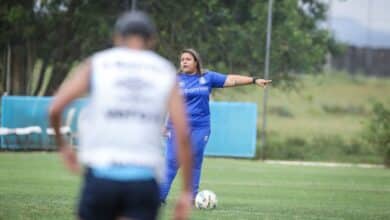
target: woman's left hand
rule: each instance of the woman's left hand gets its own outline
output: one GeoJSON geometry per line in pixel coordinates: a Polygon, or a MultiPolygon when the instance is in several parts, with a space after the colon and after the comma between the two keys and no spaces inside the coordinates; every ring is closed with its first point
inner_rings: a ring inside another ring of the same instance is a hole
{"type": "Polygon", "coordinates": [[[273,81],[272,80],[258,79],[256,79],[256,85],[260,86],[264,88],[269,84],[273,81]]]}

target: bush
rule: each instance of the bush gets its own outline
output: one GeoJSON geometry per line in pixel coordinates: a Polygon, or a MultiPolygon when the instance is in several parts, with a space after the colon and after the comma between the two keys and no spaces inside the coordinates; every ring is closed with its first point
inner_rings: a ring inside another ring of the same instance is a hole
{"type": "Polygon", "coordinates": [[[363,141],[359,138],[349,139],[341,135],[329,135],[313,136],[297,137],[299,136],[291,137],[283,137],[276,133],[273,132],[268,134],[267,145],[265,149],[259,149],[266,157],[266,159],[289,160],[318,161],[340,162],[361,163],[379,163],[382,161],[378,157],[377,150],[371,146],[366,144],[366,141],[363,141]]]}
{"type": "Polygon", "coordinates": [[[323,111],[330,114],[345,115],[365,115],[366,113],[366,112],[363,106],[359,106],[349,105],[345,106],[333,105],[326,104],[322,105],[322,107],[323,111]]]}
{"type": "Polygon", "coordinates": [[[291,112],[288,107],[284,106],[270,106],[269,109],[269,113],[272,114],[282,117],[289,118],[293,118],[294,116],[291,112]]]}
{"type": "Polygon", "coordinates": [[[382,103],[375,103],[373,107],[373,113],[368,124],[366,129],[365,136],[368,143],[372,145],[378,150],[380,154],[384,156],[384,164],[386,167],[390,167],[390,109],[386,108],[382,103]]]}

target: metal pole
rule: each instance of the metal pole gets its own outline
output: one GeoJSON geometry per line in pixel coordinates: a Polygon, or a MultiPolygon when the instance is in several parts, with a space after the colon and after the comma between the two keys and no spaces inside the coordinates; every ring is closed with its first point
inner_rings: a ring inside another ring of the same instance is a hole
{"type": "Polygon", "coordinates": [[[372,13],[372,9],[373,1],[367,0],[367,5],[368,3],[367,10],[367,24],[368,26],[366,34],[366,38],[365,55],[365,64],[364,64],[366,72],[367,75],[371,75],[372,71],[371,72],[372,64],[372,55],[373,49],[372,51],[371,36],[371,31],[372,13]]]}
{"type": "Polygon", "coordinates": [[[137,2],[136,0],[132,0],[132,5],[131,9],[132,11],[136,10],[136,6],[137,2]]]}
{"type": "MultiPolygon", "coordinates": [[[[265,66],[264,73],[265,71],[264,79],[268,79],[269,77],[269,67],[271,39],[272,25],[272,12],[273,0],[269,0],[268,5],[268,9],[267,28],[266,49],[265,66]]],[[[267,104],[268,88],[266,87],[264,91],[263,100],[263,113],[262,111],[263,120],[261,137],[262,155],[262,159],[265,159],[266,155],[265,156],[266,138],[266,114],[267,104]]]]}
{"type": "MultiPolygon", "coordinates": [[[[333,16],[332,12],[333,0],[328,0],[328,6],[327,23],[327,28],[328,32],[332,34],[333,36],[332,23],[333,16]]],[[[328,51],[326,55],[326,62],[324,68],[325,66],[326,73],[332,72],[331,71],[332,67],[332,57],[330,51],[328,51]]]]}

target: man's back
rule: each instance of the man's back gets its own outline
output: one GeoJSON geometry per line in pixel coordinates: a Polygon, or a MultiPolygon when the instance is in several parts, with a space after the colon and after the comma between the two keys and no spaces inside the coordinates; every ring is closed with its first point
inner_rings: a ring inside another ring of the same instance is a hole
{"type": "Polygon", "coordinates": [[[80,158],[83,163],[94,165],[103,165],[115,163],[122,164],[130,163],[139,165],[156,166],[157,161],[161,162],[161,129],[167,110],[167,101],[175,82],[175,70],[171,64],[163,58],[153,52],[144,50],[133,50],[122,47],[118,47],[97,53],[91,59],[91,82],[90,101],[87,107],[88,116],[86,130],[81,132],[80,153],[80,158]]]}

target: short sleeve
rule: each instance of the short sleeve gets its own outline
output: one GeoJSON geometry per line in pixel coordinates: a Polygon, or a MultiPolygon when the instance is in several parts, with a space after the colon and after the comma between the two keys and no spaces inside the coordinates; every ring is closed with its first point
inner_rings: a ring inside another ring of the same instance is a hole
{"type": "Polygon", "coordinates": [[[224,85],[227,77],[226,75],[221,73],[215,72],[214,72],[211,71],[207,73],[210,74],[211,86],[211,87],[216,88],[222,88],[224,85]]]}

